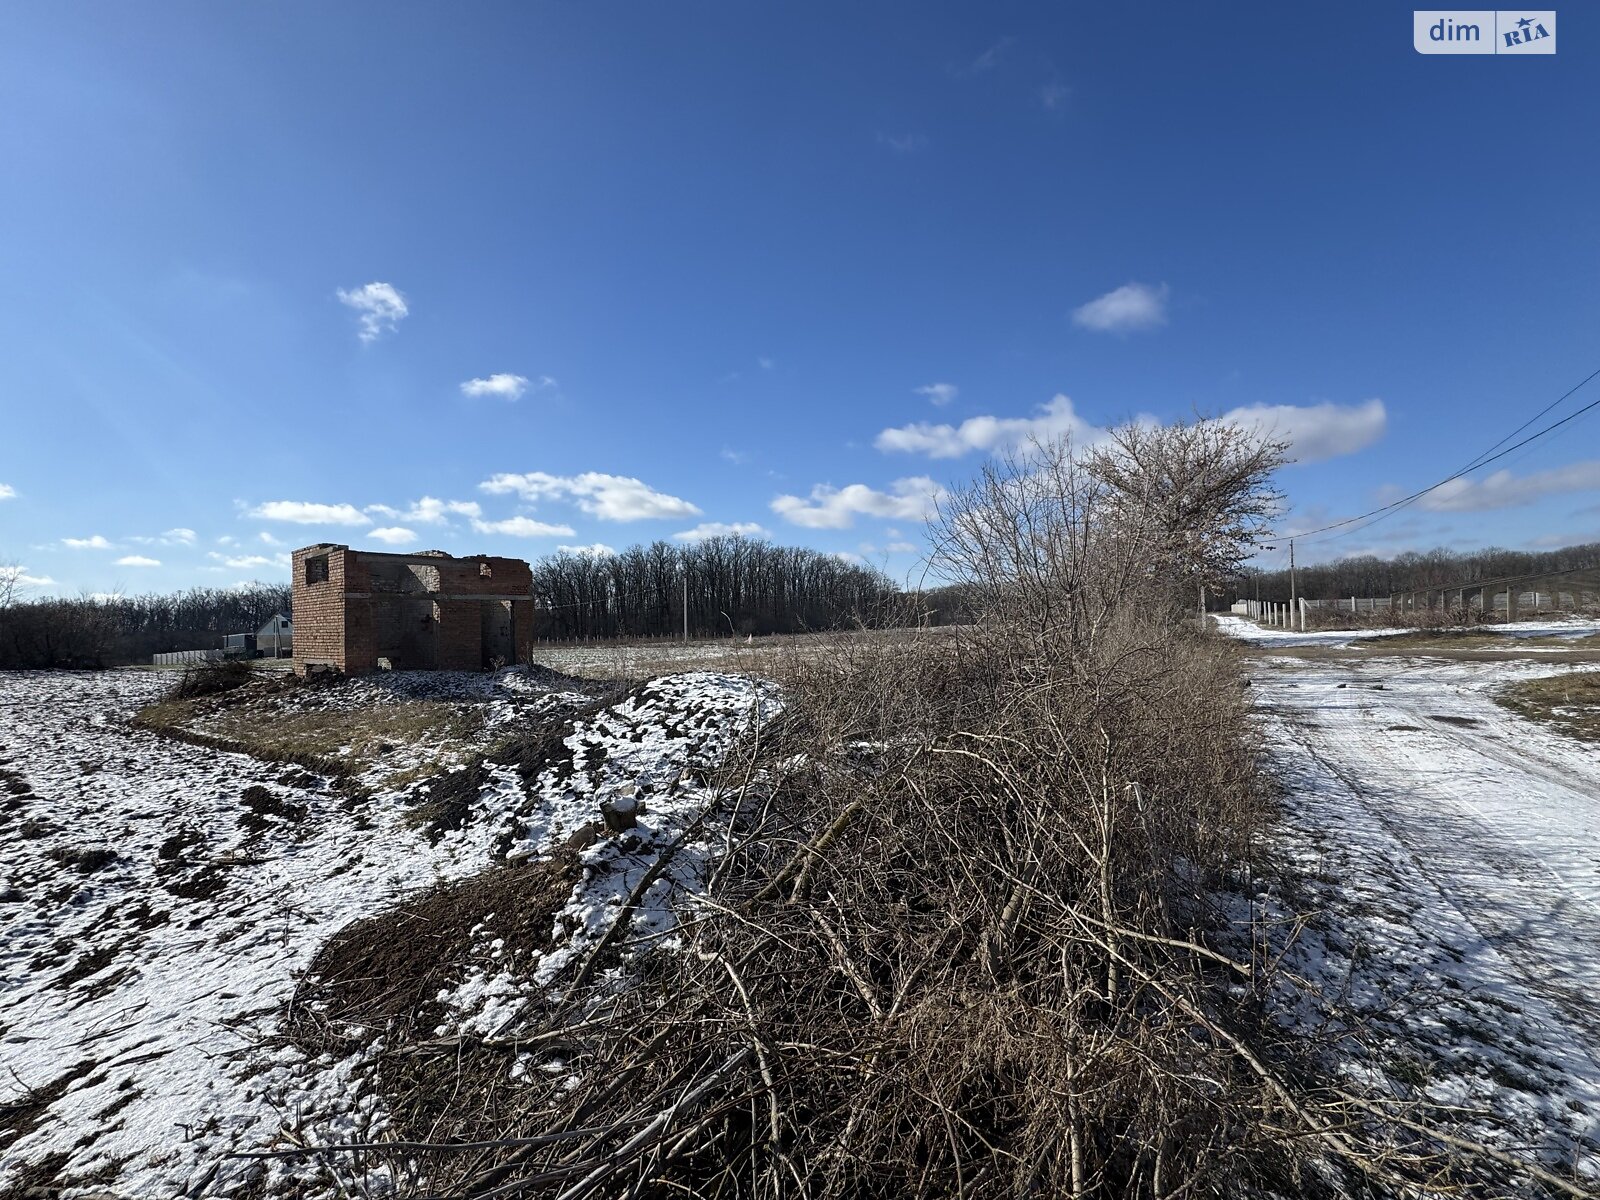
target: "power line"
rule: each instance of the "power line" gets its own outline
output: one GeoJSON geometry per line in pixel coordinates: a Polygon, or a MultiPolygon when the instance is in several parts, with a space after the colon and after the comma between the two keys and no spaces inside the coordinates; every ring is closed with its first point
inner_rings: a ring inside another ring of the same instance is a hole
{"type": "Polygon", "coordinates": [[[1467,466],[1429,486],[1376,509],[1317,528],[1295,533],[1295,539],[1303,541],[1314,536],[1354,525],[1358,522],[1367,522],[1363,529],[1409,505],[1427,494],[1484,466],[1496,461],[1545,436],[1571,421],[1600,406],[1600,399],[1595,400],[1502,450],[1497,449],[1599,376],[1600,368],[1596,368],[1581,381],[1494,445],[1467,466]]]}

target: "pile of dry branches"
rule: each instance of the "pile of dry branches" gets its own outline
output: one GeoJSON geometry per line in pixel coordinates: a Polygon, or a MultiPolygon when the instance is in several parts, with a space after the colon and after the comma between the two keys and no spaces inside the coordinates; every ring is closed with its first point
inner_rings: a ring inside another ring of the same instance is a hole
{"type": "Polygon", "coordinates": [[[679,945],[624,976],[607,956],[629,943],[624,907],[616,936],[490,1039],[431,1051],[458,1064],[501,1056],[495,1113],[440,1114],[458,1140],[388,1146],[440,1196],[670,1197],[1075,1196],[1319,1195],[1371,1181],[1402,1192],[1437,1169],[1436,1144],[1375,1132],[1374,1107],[1301,1074],[1308,1061],[1266,1016],[1273,981],[1266,936],[1225,926],[1209,898],[1236,881],[1268,816],[1238,663],[1229,647],[1195,627],[1189,596],[1247,538],[1278,450],[1213,432],[1185,443],[1128,442],[1120,472],[1048,448],[951,500],[938,533],[947,573],[982,595],[983,621],[959,633],[898,635],[834,643],[826,654],[796,652],[785,665],[786,716],[725,773],[726,846],[703,893],[680,910],[679,945]],[[1205,521],[1174,502],[1188,469],[1214,484],[1205,521]]]}

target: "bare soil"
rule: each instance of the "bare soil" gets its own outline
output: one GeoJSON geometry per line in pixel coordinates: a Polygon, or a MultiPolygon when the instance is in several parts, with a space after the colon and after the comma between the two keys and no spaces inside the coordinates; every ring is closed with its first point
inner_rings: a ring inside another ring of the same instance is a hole
{"type": "Polygon", "coordinates": [[[1496,696],[1497,703],[1521,716],[1545,723],[1565,734],[1588,741],[1600,742],[1600,671],[1584,671],[1531,680],[1513,685],[1496,696]]]}

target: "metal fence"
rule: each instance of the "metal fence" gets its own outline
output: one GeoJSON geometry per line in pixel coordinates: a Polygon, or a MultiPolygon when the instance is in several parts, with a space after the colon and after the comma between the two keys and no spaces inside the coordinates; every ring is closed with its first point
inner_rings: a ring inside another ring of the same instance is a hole
{"type": "Polygon", "coordinates": [[[226,656],[224,651],[217,649],[193,650],[157,653],[153,655],[154,665],[174,665],[221,660],[226,656]]]}

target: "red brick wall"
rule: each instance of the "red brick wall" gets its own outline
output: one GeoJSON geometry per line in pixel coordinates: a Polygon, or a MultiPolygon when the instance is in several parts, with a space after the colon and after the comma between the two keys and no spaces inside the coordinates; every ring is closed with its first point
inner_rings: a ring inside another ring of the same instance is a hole
{"type": "Polygon", "coordinates": [[[481,616],[479,603],[461,600],[442,600],[435,603],[435,616],[436,658],[438,667],[445,670],[476,671],[482,669],[481,616]]]}
{"type": "MultiPolygon", "coordinates": [[[[534,605],[531,599],[513,601],[513,625],[516,645],[515,662],[519,664],[532,662],[534,623],[534,605]]],[[[531,590],[531,572],[529,586],[531,590]]]]}
{"type": "Polygon", "coordinates": [[[344,633],[345,629],[346,554],[343,547],[320,545],[296,550],[292,557],[292,618],[295,624],[293,660],[295,670],[303,673],[309,663],[328,663],[343,671],[346,664],[344,633]],[[324,555],[328,561],[328,579],[314,584],[306,583],[306,560],[324,555]]]}

